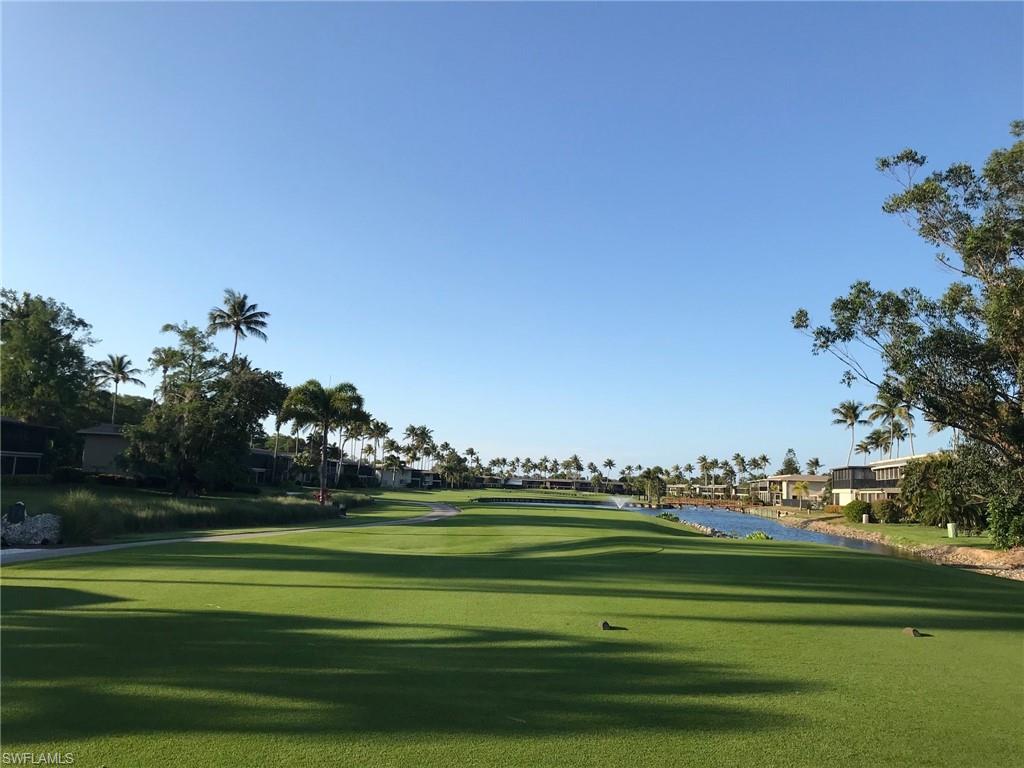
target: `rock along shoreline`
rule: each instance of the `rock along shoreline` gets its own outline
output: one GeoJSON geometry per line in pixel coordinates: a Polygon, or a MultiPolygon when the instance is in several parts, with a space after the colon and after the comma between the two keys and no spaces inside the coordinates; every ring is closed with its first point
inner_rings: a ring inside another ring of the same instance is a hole
{"type": "Polygon", "coordinates": [[[788,526],[877,543],[907,552],[935,564],[972,570],[989,575],[1024,581],[1024,549],[994,550],[948,545],[910,545],[891,539],[880,533],[872,531],[865,531],[838,523],[815,520],[804,520],[783,516],[776,521],[788,526]]]}

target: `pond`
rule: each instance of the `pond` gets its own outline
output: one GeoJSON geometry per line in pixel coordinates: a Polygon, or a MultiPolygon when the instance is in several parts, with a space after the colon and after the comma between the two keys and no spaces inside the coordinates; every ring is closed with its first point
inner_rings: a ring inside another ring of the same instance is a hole
{"type": "Polygon", "coordinates": [[[891,556],[908,557],[907,553],[896,548],[873,542],[788,526],[770,518],[717,508],[690,506],[668,509],[657,509],[586,500],[532,499],[517,499],[513,497],[476,499],[482,502],[523,506],[562,506],[578,508],[585,507],[605,509],[620,509],[653,517],[667,511],[678,516],[681,520],[710,527],[741,538],[754,531],[763,531],[775,540],[803,542],[837,546],[891,556]]]}
{"type": "MultiPolygon", "coordinates": [[[[776,540],[805,542],[832,545],[889,555],[906,556],[900,550],[878,543],[788,526],[774,519],[728,510],[705,507],[687,506],[681,508],[667,510],[676,515],[682,520],[707,526],[741,538],[754,531],[763,531],[776,540]]],[[[666,510],[626,507],[626,509],[650,516],[656,516],[666,510]]]]}

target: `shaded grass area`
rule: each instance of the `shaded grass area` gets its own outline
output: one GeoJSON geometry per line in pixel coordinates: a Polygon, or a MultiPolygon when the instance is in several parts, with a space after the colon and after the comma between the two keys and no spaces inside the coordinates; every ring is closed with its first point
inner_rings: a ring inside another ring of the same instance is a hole
{"type": "MultiPolygon", "coordinates": [[[[24,501],[30,514],[49,512],[61,515],[64,544],[84,544],[160,535],[176,531],[187,533],[205,529],[231,529],[247,526],[282,526],[337,519],[339,514],[332,506],[320,506],[309,495],[293,496],[273,492],[259,495],[227,494],[184,499],[163,492],[140,489],[113,488],[96,485],[50,485],[4,489],[2,504],[5,508],[16,501],[24,501]]],[[[363,494],[340,494],[333,497],[352,509],[370,500],[363,494]]]]}
{"type": "Polygon", "coordinates": [[[1023,585],[915,562],[814,545],[708,539],[642,515],[591,510],[467,506],[462,516],[434,525],[311,532],[261,540],[180,544],[4,567],[1,592],[3,619],[3,750],[73,749],[77,765],[250,765],[292,762],[367,765],[780,765],[1013,765],[1021,753],[1023,585]],[[933,636],[911,640],[899,632],[910,624],[933,636]],[[602,619],[626,631],[601,632],[602,619]]]}

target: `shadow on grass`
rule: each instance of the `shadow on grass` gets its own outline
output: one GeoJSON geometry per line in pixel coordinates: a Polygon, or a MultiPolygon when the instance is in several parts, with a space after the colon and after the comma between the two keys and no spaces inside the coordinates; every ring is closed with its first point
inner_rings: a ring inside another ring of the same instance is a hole
{"type": "Polygon", "coordinates": [[[593,638],[546,631],[438,624],[380,623],[241,612],[85,608],[108,600],[102,596],[63,588],[47,607],[64,606],[68,611],[39,610],[38,592],[22,587],[6,587],[3,654],[4,736],[7,744],[71,743],[85,737],[172,732],[252,732],[290,734],[454,733],[544,735],[608,730],[749,731],[782,727],[784,720],[756,698],[816,689],[812,686],[690,657],[676,645],[671,656],[655,644],[603,636],[595,626],[593,638]]]}

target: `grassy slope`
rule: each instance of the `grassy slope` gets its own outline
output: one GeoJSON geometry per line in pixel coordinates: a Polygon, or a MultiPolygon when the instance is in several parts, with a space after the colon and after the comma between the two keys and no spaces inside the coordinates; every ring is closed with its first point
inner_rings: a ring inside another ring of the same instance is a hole
{"type": "Polygon", "coordinates": [[[946,527],[927,526],[915,524],[888,524],[874,523],[866,524],[849,522],[844,519],[834,521],[839,525],[880,534],[898,544],[906,546],[922,545],[935,546],[958,546],[991,549],[995,547],[989,535],[971,536],[961,534],[955,539],[948,538],[946,527]]]}
{"type": "Polygon", "coordinates": [[[3,750],[73,749],[77,765],[265,765],[292,762],[371,766],[400,765],[757,765],[762,766],[1015,765],[1019,759],[1024,585],[916,562],[809,545],[716,540],[688,535],[670,524],[626,512],[468,507],[463,516],[428,526],[327,531],[250,541],[184,544],[3,568],[3,750]],[[912,640],[899,634],[904,625],[915,625],[934,636],[912,640]],[[628,629],[601,633],[601,618],[628,629]]]}

